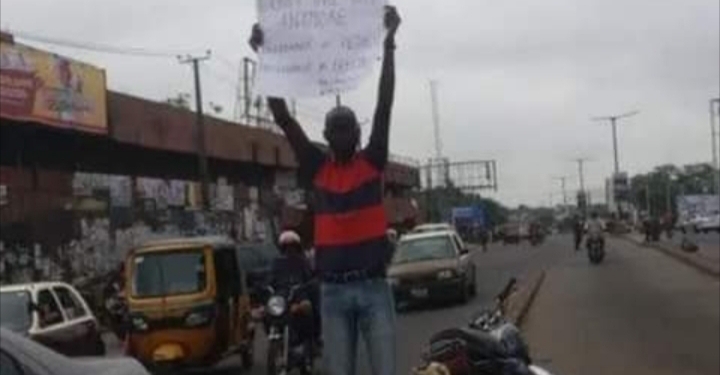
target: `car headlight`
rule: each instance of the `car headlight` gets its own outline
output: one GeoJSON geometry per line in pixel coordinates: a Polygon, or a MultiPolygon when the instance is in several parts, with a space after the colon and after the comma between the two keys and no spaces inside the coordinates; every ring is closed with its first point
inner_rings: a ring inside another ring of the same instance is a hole
{"type": "Polygon", "coordinates": [[[199,311],[194,311],[189,313],[186,317],[184,322],[186,326],[191,327],[195,327],[202,326],[207,324],[211,321],[212,315],[211,310],[201,310],[199,311]]]}
{"type": "Polygon", "coordinates": [[[278,296],[274,296],[269,299],[267,303],[267,307],[268,311],[271,316],[280,316],[285,312],[286,308],[286,302],[284,297],[278,296]]]}
{"type": "Polygon", "coordinates": [[[137,331],[147,331],[149,327],[148,322],[141,316],[133,316],[131,319],[132,327],[137,331]]]}
{"type": "Polygon", "coordinates": [[[445,271],[441,271],[437,274],[437,278],[440,280],[450,279],[454,277],[455,275],[455,273],[451,270],[443,270],[445,271]]]}

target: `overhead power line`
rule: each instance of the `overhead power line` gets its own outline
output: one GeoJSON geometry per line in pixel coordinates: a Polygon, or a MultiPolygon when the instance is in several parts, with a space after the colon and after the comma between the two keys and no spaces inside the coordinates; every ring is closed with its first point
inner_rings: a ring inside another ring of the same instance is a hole
{"type": "Polygon", "coordinates": [[[76,41],[58,38],[47,37],[19,31],[13,31],[9,32],[16,38],[23,39],[28,41],[70,48],[86,50],[96,52],[136,56],[147,57],[170,58],[175,58],[180,55],[189,55],[188,51],[169,51],[155,50],[143,48],[122,46],[124,47],[97,43],[76,41]]]}

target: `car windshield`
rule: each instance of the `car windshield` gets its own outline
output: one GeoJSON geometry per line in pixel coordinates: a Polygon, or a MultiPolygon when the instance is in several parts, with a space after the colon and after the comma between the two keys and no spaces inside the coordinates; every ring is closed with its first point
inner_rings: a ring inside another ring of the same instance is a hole
{"type": "Polygon", "coordinates": [[[448,236],[433,237],[405,240],[401,241],[398,245],[393,262],[396,263],[402,263],[449,258],[455,256],[455,253],[452,242],[448,236]]]}
{"type": "Polygon", "coordinates": [[[137,297],[146,297],[187,294],[205,290],[206,282],[205,256],[199,249],[191,251],[145,254],[135,256],[133,260],[132,294],[137,297]]]}
{"type": "Polygon", "coordinates": [[[31,323],[31,317],[29,309],[30,297],[29,293],[22,291],[0,292],[0,325],[16,332],[23,332],[29,330],[31,323]]]}

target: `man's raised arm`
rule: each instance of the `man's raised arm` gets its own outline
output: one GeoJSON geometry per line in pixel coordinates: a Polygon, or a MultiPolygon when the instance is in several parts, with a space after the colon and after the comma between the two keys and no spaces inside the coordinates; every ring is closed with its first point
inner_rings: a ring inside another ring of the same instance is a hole
{"type": "Polygon", "coordinates": [[[394,37],[400,22],[400,17],[394,7],[388,6],[386,9],[384,22],[387,29],[387,34],[384,43],[384,53],[382,65],[377,104],[373,120],[373,125],[369,143],[368,150],[374,157],[379,164],[384,165],[388,158],[390,118],[393,104],[395,85],[395,61],[394,57],[395,43],[394,37]]]}
{"type": "Polygon", "coordinates": [[[311,145],[311,142],[299,124],[291,115],[284,99],[271,97],[268,100],[268,104],[277,125],[282,129],[286,136],[298,159],[307,154],[308,150],[311,145]]]}

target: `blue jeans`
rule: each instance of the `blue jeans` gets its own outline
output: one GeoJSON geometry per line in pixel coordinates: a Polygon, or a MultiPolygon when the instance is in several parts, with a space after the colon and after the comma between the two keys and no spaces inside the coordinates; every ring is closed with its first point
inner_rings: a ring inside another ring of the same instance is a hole
{"type": "Polygon", "coordinates": [[[373,375],[395,375],[395,309],[393,295],[391,288],[385,279],[373,279],[345,284],[336,284],[324,283],[321,287],[323,354],[326,374],[331,375],[355,375],[359,339],[361,335],[365,343],[373,375]]]}

